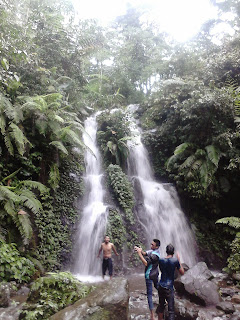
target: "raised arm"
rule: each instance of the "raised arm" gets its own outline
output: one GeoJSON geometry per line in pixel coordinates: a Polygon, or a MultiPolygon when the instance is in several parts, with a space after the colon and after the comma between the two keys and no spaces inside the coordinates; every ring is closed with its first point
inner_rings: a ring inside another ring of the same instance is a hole
{"type": "Polygon", "coordinates": [[[178,253],[177,252],[176,256],[179,262],[180,266],[180,268],[178,270],[181,275],[184,275],[184,267],[183,269],[182,265],[180,261],[180,257],[178,253]]]}
{"type": "Polygon", "coordinates": [[[142,249],[141,247],[135,247],[135,251],[136,250],[138,254],[140,259],[145,266],[147,266],[147,262],[143,256],[142,249]]]}

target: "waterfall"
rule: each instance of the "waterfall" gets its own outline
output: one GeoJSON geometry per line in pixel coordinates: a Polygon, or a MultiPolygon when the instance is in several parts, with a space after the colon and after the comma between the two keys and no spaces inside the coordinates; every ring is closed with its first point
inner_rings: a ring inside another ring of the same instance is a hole
{"type": "Polygon", "coordinates": [[[146,149],[142,144],[140,130],[137,126],[133,124],[132,133],[135,138],[134,142],[128,142],[128,144],[130,151],[128,162],[128,174],[134,185],[137,204],[136,207],[136,213],[138,221],[142,225],[147,242],[147,249],[150,249],[150,246],[152,239],[157,238],[161,241],[161,245],[160,249],[162,257],[166,255],[165,249],[167,244],[172,243],[175,248],[175,252],[179,252],[181,261],[185,263],[190,267],[194,265],[197,261],[196,256],[196,244],[193,233],[180,206],[180,205],[177,193],[174,187],[170,184],[159,183],[155,181],[146,149]]]}
{"type": "Polygon", "coordinates": [[[74,254],[75,258],[73,269],[73,273],[82,276],[97,275],[101,275],[101,261],[97,257],[98,251],[103,240],[107,222],[107,206],[103,204],[105,192],[102,185],[103,173],[101,169],[101,159],[99,150],[98,150],[96,138],[97,128],[96,115],[86,118],[84,125],[86,133],[83,136],[84,143],[93,151],[94,155],[89,151],[85,151],[84,158],[86,169],[84,178],[86,191],[83,200],[83,204],[84,208],[81,214],[81,218],[77,230],[77,238],[75,244],[74,254]]]}

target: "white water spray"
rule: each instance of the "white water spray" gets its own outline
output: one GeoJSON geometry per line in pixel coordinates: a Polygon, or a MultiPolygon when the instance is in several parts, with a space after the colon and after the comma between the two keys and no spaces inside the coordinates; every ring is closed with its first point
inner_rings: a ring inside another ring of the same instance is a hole
{"type": "Polygon", "coordinates": [[[86,188],[83,203],[84,207],[77,231],[78,237],[75,244],[75,260],[72,272],[77,275],[79,278],[89,276],[101,275],[101,260],[97,258],[98,251],[103,240],[103,237],[106,229],[107,219],[107,207],[104,203],[104,196],[105,192],[102,185],[103,173],[101,169],[101,160],[99,151],[97,147],[96,135],[97,131],[96,115],[86,119],[85,124],[85,130],[87,134],[83,135],[84,143],[93,151],[94,155],[89,151],[86,151],[84,157],[86,167],[86,171],[84,179],[86,188]]]}
{"type": "Polygon", "coordinates": [[[196,256],[196,244],[193,233],[181,209],[176,190],[171,184],[162,184],[155,181],[148,157],[147,151],[141,141],[140,129],[133,125],[132,130],[132,134],[135,135],[135,143],[128,143],[130,149],[130,153],[128,161],[128,174],[133,182],[137,201],[136,211],[137,217],[145,232],[147,241],[150,250],[150,245],[153,238],[158,238],[161,242],[161,257],[166,256],[165,248],[167,244],[172,243],[175,248],[175,252],[179,252],[181,261],[186,263],[190,267],[194,265],[197,261],[196,256]]]}

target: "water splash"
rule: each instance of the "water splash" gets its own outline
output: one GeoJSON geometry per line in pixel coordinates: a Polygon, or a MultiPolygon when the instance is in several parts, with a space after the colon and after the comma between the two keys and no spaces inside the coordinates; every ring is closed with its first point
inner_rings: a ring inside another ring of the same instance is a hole
{"type": "Polygon", "coordinates": [[[172,243],[175,248],[175,252],[179,252],[182,262],[184,262],[191,267],[197,262],[196,255],[196,242],[192,231],[181,208],[176,190],[171,184],[164,184],[155,182],[147,151],[141,141],[141,136],[140,129],[133,123],[131,130],[135,138],[134,142],[128,142],[128,144],[130,151],[128,162],[128,174],[134,185],[136,200],[137,200],[136,211],[136,215],[146,234],[147,244],[150,249],[150,244],[153,238],[158,238],[161,242],[161,246],[160,250],[162,256],[166,256],[165,248],[167,244],[172,243]]]}
{"type": "Polygon", "coordinates": [[[77,232],[78,236],[76,240],[74,252],[75,256],[72,272],[79,277],[92,275],[92,276],[101,274],[101,260],[96,258],[106,229],[107,219],[107,207],[104,203],[104,198],[105,192],[102,184],[103,174],[101,166],[101,159],[99,150],[98,150],[96,138],[97,129],[96,114],[86,119],[84,124],[86,133],[83,136],[84,143],[92,150],[94,154],[89,151],[85,151],[84,159],[86,167],[86,172],[84,178],[86,189],[85,195],[83,201],[83,205],[84,207],[78,227],[77,232]]]}

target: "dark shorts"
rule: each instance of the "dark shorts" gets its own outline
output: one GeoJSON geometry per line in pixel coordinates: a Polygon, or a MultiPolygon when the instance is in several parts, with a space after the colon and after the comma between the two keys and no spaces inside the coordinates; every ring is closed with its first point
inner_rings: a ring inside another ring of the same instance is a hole
{"type": "Polygon", "coordinates": [[[103,258],[102,267],[102,274],[105,275],[107,270],[108,270],[109,274],[109,276],[112,276],[113,271],[113,267],[112,260],[111,258],[103,258]]]}

